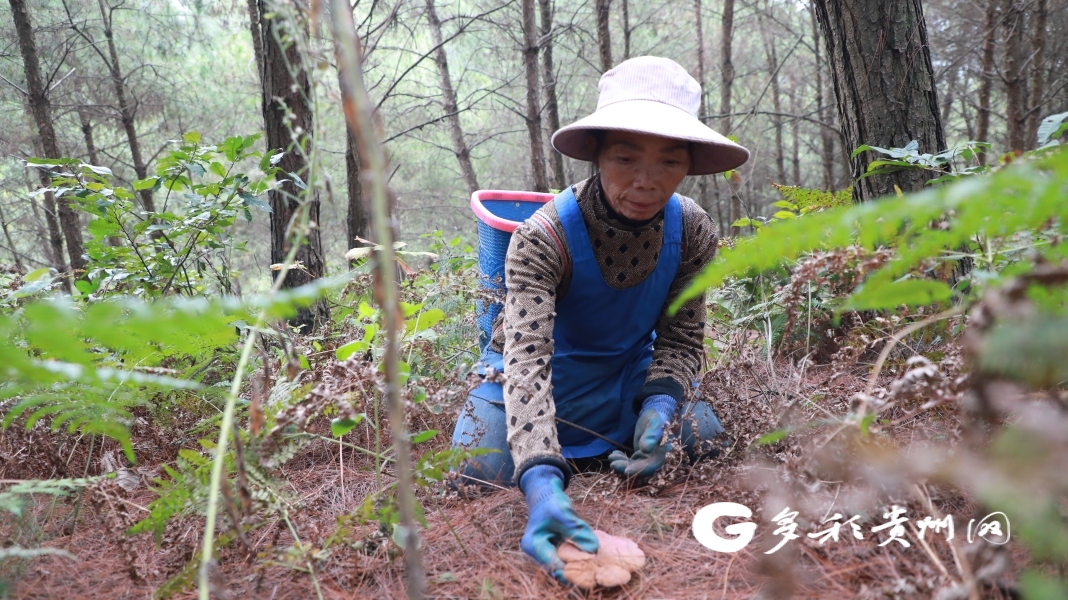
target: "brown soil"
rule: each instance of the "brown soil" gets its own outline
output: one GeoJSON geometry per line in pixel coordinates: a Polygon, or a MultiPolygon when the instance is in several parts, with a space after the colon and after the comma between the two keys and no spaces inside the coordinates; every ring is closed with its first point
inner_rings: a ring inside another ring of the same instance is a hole
{"type": "MultiPolygon", "coordinates": [[[[595,472],[574,476],[568,492],[579,512],[593,528],[636,540],[649,560],[625,587],[585,592],[558,584],[518,548],[528,511],[517,489],[500,490],[470,500],[445,494],[444,487],[421,496],[429,526],[420,531],[429,598],[743,598],[760,597],[837,598],[927,598],[959,576],[952,551],[942,538],[929,534],[931,552],[922,548],[909,530],[910,548],[893,542],[883,546],[866,530],[882,520],[878,514],[865,524],[865,540],[855,540],[844,530],[841,542],[821,546],[804,535],[817,529],[807,522],[797,532],[802,536],[771,556],[763,553],[778,541],[769,507],[781,498],[795,507],[813,508],[816,525],[838,496],[832,481],[805,482],[804,451],[828,436],[829,427],[818,427],[767,446],[749,446],[756,437],[774,429],[791,396],[819,398],[815,404],[793,406],[798,420],[815,419],[827,412],[841,414],[866,377],[867,366],[853,364],[854,372],[837,373],[832,366],[810,367],[801,374],[784,362],[772,372],[759,362],[708,374],[701,390],[712,399],[734,443],[726,455],[693,466],[669,463],[660,479],[631,488],[613,473],[595,472]],[[716,554],[698,543],[690,530],[694,513],[711,502],[737,502],[754,509],[758,538],[738,554],[716,554]]],[[[148,598],[189,567],[201,542],[204,518],[187,518],[170,524],[160,546],[149,535],[121,536],[122,524],[139,521],[155,496],[143,485],[132,493],[109,487],[94,504],[77,495],[54,502],[43,497],[18,520],[0,523],[0,536],[25,545],[65,549],[79,560],[48,556],[3,566],[0,575],[10,583],[12,598],[148,598]],[[77,503],[81,514],[72,534],[65,530],[77,503]]],[[[395,546],[369,526],[358,527],[341,543],[313,560],[314,580],[308,569],[309,561],[293,550],[296,542],[287,524],[276,518],[263,521],[246,535],[256,556],[247,561],[241,544],[234,542],[219,553],[220,568],[212,578],[217,597],[286,599],[316,598],[316,582],[324,598],[405,598],[403,558],[395,546]]],[[[336,444],[318,443],[307,448],[283,469],[289,497],[291,525],[303,544],[320,549],[337,529],[337,519],[353,510],[374,487],[373,462],[360,454],[345,454],[342,472],[336,444]]],[[[955,427],[952,414],[932,411],[883,433],[901,450],[955,427]]],[[[957,516],[958,538],[963,538],[963,523],[979,510],[969,498],[950,491],[930,489],[931,499],[943,512],[957,516]]],[[[1008,564],[992,584],[981,584],[983,598],[1003,598],[1027,556],[1011,542],[1008,564]]],[[[909,518],[918,519],[923,507],[913,498],[889,495],[875,504],[886,507],[891,499],[909,507],[909,518]]],[[[146,459],[142,469],[174,457],[164,442],[156,442],[156,460],[146,459]]],[[[172,598],[194,598],[195,581],[175,592],[172,598]]],[[[452,430],[444,430],[427,446],[442,448],[452,430]]],[[[49,475],[47,459],[38,466],[40,477],[49,475]]],[[[69,470],[77,476],[84,467],[75,460],[69,470]]],[[[223,534],[228,520],[219,518],[223,534]]]]}

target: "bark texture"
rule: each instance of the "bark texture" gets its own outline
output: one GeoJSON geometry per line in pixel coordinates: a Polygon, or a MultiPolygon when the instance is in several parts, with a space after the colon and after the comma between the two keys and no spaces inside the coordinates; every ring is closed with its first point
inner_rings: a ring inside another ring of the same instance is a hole
{"type": "MultiPolygon", "coordinates": [[[[708,119],[707,100],[705,93],[706,70],[705,61],[703,26],[703,19],[702,0],[694,0],[694,12],[696,36],[697,60],[697,79],[701,89],[701,101],[699,107],[699,119],[706,124],[708,119]]],[[[708,190],[708,178],[704,176],[697,176],[698,194],[697,202],[705,211],[711,213],[713,209],[710,205],[708,190]]]]}
{"type": "Polygon", "coordinates": [[[92,121],[84,111],[79,110],[78,114],[80,122],[80,126],[86,148],[88,161],[93,165],[100,165],[94,138],[92,121]]]}
{"type": "Polygon", "coordinates": [[[566,185],[563,155],[553,149],[551,145],[551,135],[561,128],[560,122],[555,70],[553,59],[553,19],[552,0],[539,0],[541,33],[542,81],[545,94],[545,108],[548,121],[548,136],[547,145],[552,173],[552,188],[562,190],[566,185]]]}
{"type": "Polygon", "coordinates": [[[597,37],[602,74],[612,68],[613,64],[611,46],[609,21],[610,11],[610,0],[595,0],[596,19],[597,37]]]}
{"type": "Polygon", "coordinates": [[[832,190],[834,186],[834,144],[833,133],[831,129],[832,119],[830,110],[826,103],[827,99],[824,94],[824,86],[823,75],[825,67],[821,51],[821,44],[818,24],[814,5],[810,5],[810,10],[815,62],[815,83],[816,101],[819,119],[822,125],[820,129],[823,189],[832,190]]]}
{"type": "Polygon", "coordinates": [[[430,28],[432,40],[435,47],[435,60],[439,76],[445,113],[454,154],[458,160],[463,180],[470,195],[480,189],[470,156],[470,151],[464,138],[460,122],[457,98],[451,79],[441,28],[441,24],[436,12],[434,0],[426,0],[426,12],[430,28]]]}
{"type": "MultiPolygon", "coordinates": [[[[264,53],[264,69],[262,73],[262,103],[267,149],[286,151],[277,165],[287,174],[295,174],[306,181],[308,168],[304,153],[293,145],[298,144],[309,153],[313,128],[311,108],[308,103],[311,92],[308,76],[303,67],[298,47],[290,41],[284,48],[279,41],[301,35],[300,31],[286,32],[287,27],[303,26],[278,18],[266,19],[265,14],[272,11],[270,0],[258,0],[258,14],[264,53]],[[292,68],[295,78],[290,73],[292,68]]],[[[302,191],[294,182],[295,177],[283,175],[288,181],[268,193],[271,207],[271,264],[283,263],[289,251],[292,235],[290,230],[300,204],[300,197],[306,193],[308,219],[311,225],[305,242],[296,253],[295,259],[304,267],[289,269],[282,286],[290,289],[308,283],[323,276],[324,264],[319,226],[320,205],[314,191],[302,191]]],[[[325,303],[320,302],[309,308],[302,308],[290,323],[307,331],[313,330],[329,318],[325,303]]]]}
{"type": "Polygon", "coordinates": [[[535,0],[522,0],[522,25],[524,44],[523,55],[526,83],[526,121],[529,139],[533,190],[537,192],[547,192],[549,188],[546,170],[544,148],[542,140],[542,127],[540,109],[538,50],[538,32],[536,24],[535,0]]]}
{"type": "MultiPolygon", "coordinates": [[[[833,66],[834,87],[847,151],[866,144],[884,147],[903,147],[916,139],[922,152],[937,152],[947,147],[939,113],[925,23],[920,0],[816,0],[817,16],[823,32],[827,54],[833,66]]],[[[888,175],[869,177],[857,182],[854,188],[854,199],[859,202],[894,193],[895,186],[906,192],[920,190],[933,175],[930,171],[908,170],[888,175]]],[[[864,174],[869,163],[877,158],[872,152],[862,152],[850,161],[854,180],[864,174]]]]}
{"type": "Polygon", "coordinates": [[[262,81],[264,69],[263,47],[262,34],[258,4],[258,0],[247,0],[247,6],[249,14],[249,23],[255,60],[257,67],[257,72],[260,79],[262,81]]]}
{"type": "Polygon", "coordinates": [[[1006,100],[1006,117],[1008,132],[1008,150],[1021,152],[1027,149],[1027,144],[1024,138],[1024,132],[1026,125],[1027,88],[1027,79],[1024,67],[1023,45],[1025,18],[1022,4],[1023,0],[1004,0],[1002,7],[1003,16],[1004,42],[1003,77],[1006,100]]]}
{"type": "Polygon", "coordinates": [[[727,135],[731,132],[732,126],[731,112],[732,108],[732,91],[735,74],[732,57],[734,0],[724,0],[721,22],[722,33],[720,59],[721,80],[720,95],[720,113],[722,117],[722,134],[727,135]]]}
{"type": "Polygon", "coordinates": [[[346,160],[347,193],[348,197],[346,224],[348,238],[346,242],[349,249],[362,246],[356,238],[371,240],[370,219],[368,210],[363,191],[362,178],[362,165],[358,150],[358,143],[353,132],[349,128],[347,137],[346,160]]]}
{"type": "Polygon", "coordinates": [[[1033,10],[1032,39],[1032,55],[1030,91],[1031,105],[1028,111],[1025,134],[1028,144],[1037,145],[1036,135],[1039,124],[1043,116],[1042,112],[1044,104],[1045,84],[1045,64],[1046,34],[1048,10],[1047,0],[1038,0],[1033,10]]]}
{"type": "MultiPolygon", "coordinates": [[[[722,116],[721,134],[728,135],[732,132],[732,94],[735,72],[732,57],[733,31],[734,25],[734,0],[724,0],[721,21],[720,69],[721,73],[720,100],[719,112],[722,116]]],[[[741,200],[731,181],[727,181],[726,186],[728,196],[727,220],[728,224],[734,223],[742,214],[741,200]]],[[[739,228],[730,227],[728,231],[733,235],[738,235],[739,228]]]]}
{"type": "MultiPolygon", "coordinates": [[[[10,0],[13,19],[23,60],[27,85],[28,105],[37,128],[44,158],[60,158],[52,119],[51,106],[45,83],[41,76],[40,67],[31,20],[24,0],[10,0]]],[[[65,240],[70,266],[75,271],[84,269],[86,262],[83,256],[84,250],[80,222],[66,198],[55,199],[50,191],[45,195],[46,210],[54,208],[58,215],[59,226],[65,240]]],[[[62,257],[62,249],[52,230],[52,246],[58,257],[62,257]]],[[[40,170],[41,184],[47,188],[51,183],[48,172],[40,170]]],[[[50,222],[50,230],[54,225],[50,222]]]]}
{"type": "MultiPolygon", "coordinates": [[[[998,5],[1001,0],[988,0],[986,5],[984,25],[985,31],[982,51],[978,110],[975,139],[980,142],[989,142],[989,130],[991,110],[991,101],[994,73],[994,61],[998,16],[998,5]]],[[[986,164],[986,153],[982,152],[978,157],[980,164],[986,164]]]]}

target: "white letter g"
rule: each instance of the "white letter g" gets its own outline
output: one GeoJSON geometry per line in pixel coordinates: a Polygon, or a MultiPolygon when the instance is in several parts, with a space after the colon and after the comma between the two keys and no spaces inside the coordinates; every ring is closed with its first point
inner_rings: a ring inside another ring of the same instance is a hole
{"type": "Polygon", "coordinates": [[[752,517],[752,511],[747,507],[738,503],[726,502],[721,502],[708,505],[700,509],[694,516],[692,530],[697,541],[714,552],[732,553],[737,552],[747,546],[754,536],[756,524],[751,522],[736,523],[725,526],[724,531],[734,537],[725,539],[717,534],[713,527],[714,521],[720,517],[733,517],[748,518],[752,517]]]}

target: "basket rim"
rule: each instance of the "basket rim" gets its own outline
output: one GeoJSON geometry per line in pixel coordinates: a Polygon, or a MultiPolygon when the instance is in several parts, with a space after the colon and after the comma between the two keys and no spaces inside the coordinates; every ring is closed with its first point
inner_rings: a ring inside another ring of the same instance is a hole
{"type": "Polygon", "coordinates": [[[504,190],[478,190],[471,194],[470,206],[478,219],[494,229],[510,233],[514,232],[521,222],[505,219],[497,216],[492,213],[483,205],[483,201],[509,201],[532,202],[544,204],[552,200],[555,194],[524,191],[504,190]]]}

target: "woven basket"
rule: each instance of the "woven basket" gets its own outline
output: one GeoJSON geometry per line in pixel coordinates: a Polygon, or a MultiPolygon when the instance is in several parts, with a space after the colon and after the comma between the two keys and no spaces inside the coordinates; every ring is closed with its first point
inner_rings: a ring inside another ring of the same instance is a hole
{"type": "MultiPolygon", "coordinates": [[[[471,207],[478,220],[478,262],[480,286],[494,292],[503,297],[505,291],[504,276],[505,257],[512,234],[517,227],[543,205],[554,198],[553,194],[530,192],[494,190],[480,190],[471,195],[471,207]]],[[[487,306],[480,300],[477,304],[478,323],[482,333],[481,346],[485,346],[492,334],[492,324],[503,306],[500,302],[491,303],[487,306]]]]}

